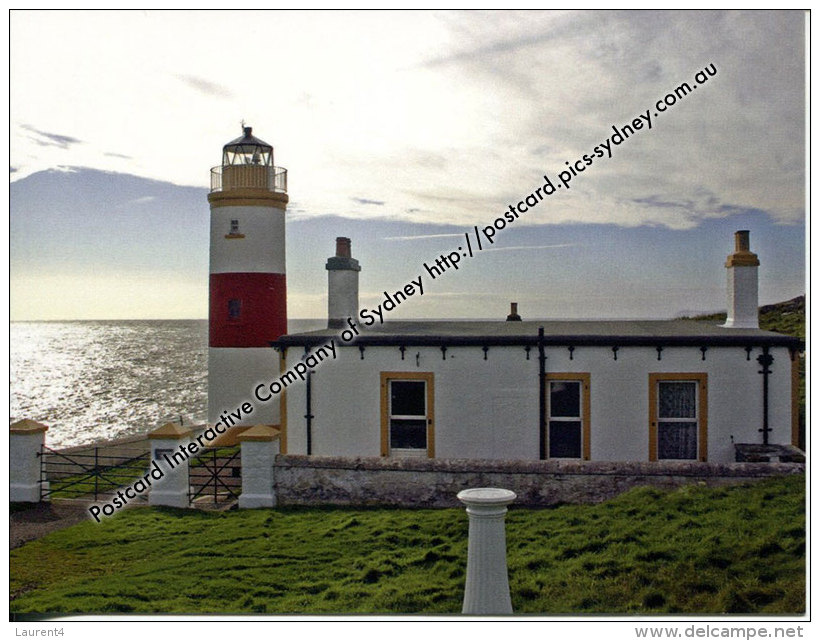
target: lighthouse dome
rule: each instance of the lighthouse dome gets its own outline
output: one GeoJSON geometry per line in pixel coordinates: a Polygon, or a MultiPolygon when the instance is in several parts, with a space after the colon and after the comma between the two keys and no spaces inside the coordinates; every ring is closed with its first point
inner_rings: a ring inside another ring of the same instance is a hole
{"type": "Polygon", "coordinates": [[[252,127],[246,126],[243,129],[243,135],[223,146],[223,166],[250,165],[273,166],[273,146],[252,135],[252,127]]]}

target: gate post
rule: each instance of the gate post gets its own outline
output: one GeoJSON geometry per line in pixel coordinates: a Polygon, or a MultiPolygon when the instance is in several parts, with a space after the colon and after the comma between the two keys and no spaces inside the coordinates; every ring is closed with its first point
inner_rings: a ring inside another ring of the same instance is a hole
{"type": "Polygon", "coordinates": [[[464,490],[458,493],[457,498],[465,504],[469,519],[468,557],[462,614],[512,614],[512,609],[507,570],[505,527],[506,506],[515,500],[516,494],[510,490],[495,488],[478,488],[464,490]]]}
{"type": "Polygon", "coordinates": [[[174,423],[168,423],[149,434],[152,466],[157,465],[163,474],[162,478],[154,482],[149,492],[149,505],[162,505],[176,507],[189,507],[189,461],[180,448],[184,449],[189,443],[189,437],[193,431],[174,423]]]}
{"type": "MultiPolygon", "coordinates": [[[[42,459],[40,455],[44,443],[47,426],[28,419],[24,419],[14,423],[10,427],[9,458],[10,462],[9,477],[9,502],[23,502],[38,503],[41,499],[41,471],[42,459]]],[[[47,488],[47,484],[42,487],[47,488]]]]}
{"type": "Polygon", "coordinates": [[[256,425],[242,432],[237,438],[241,445],[241,455],[242,493],[239,498],[239,508],[275,507],[276,503],[273,469],[274,459],[280,450],[279,436],[281,431],[269,425],[256,425]]]}

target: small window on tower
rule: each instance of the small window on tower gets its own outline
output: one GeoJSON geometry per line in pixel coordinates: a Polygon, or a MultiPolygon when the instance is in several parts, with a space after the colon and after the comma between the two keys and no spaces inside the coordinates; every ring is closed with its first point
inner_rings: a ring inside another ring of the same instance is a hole
{"type": "Polygon", "coordinates": [[[225,239],[236,239],[246,237],[240,231],[238,219],[231,219],[229,233],[225,235],[225,239]]]}
{"type": "Polygon", "coordinates": [[[237,299],[232,299],[228,301],[228,320],[233,321],[239,321],[241,314],[241,300],[237,299]]]}

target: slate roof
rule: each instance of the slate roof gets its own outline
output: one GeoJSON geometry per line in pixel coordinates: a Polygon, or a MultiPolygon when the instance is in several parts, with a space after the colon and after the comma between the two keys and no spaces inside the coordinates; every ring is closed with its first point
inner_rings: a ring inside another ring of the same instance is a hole
{"type": "MultiPolygon", "coordinates": [[[[684,320],[631,320],[625,321],[591,320],[496,321],[391,321],[370,327],[360,327],[360,336],[354,341],[356,345],[537,345],[539,341],[539,329],[544,328],[544,345],[599,345],[616,346],[639,345],[663,346],[686,345],[785,346],[802,350],[802,342],[794,337],[758,329],[725,328],[712,322],[684,320]]],[[[317,345],[341,334],[342,329],[333,328],[286,335],[271,344],[278,347],[317,345]]]]}

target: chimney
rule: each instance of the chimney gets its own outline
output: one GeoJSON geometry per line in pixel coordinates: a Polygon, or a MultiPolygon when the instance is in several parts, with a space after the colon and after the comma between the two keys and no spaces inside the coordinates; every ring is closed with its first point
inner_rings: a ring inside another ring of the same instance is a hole
{"type": "Polygon", "coordinates": [[[518,313],[518,302],[511,302],[510,314],[507,316],[506,321],[522,321],[521,317],[518,313]]]}
{"type": "Polygon", "coordinates": [[[727,269],[727,320],[723,327],[744,328],[759,328],[758,311],[758,271],[759,261],[757,255],[750,251],[749,236],[749,230],[740,230],[735,233],[735,252],[728,256],[725,265],[727,269]]]}
{"type": "Polygon", "coordinates": [[[335,328],[347,327],[347,319],[356,317],[358,313],[358,286],[360,266],[357,260],[351,257],[351,242],[349,238],[343,237],[336,237],[336,255],[328,259],[326,265],[328,272],[328,328],[335,328]]]}

